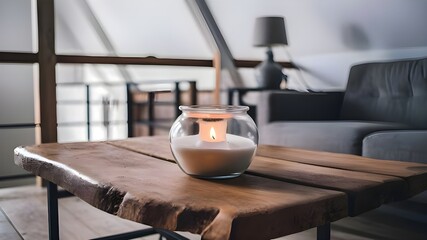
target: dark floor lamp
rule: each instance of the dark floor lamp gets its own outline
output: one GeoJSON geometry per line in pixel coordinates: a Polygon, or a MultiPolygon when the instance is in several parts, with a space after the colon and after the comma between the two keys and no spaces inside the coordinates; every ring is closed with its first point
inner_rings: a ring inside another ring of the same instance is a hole
{"type": "Polygon", "coordinates": [[[288,45],[284,21],[284,17],[258,17],[255,23],[254,42],[254,46],[261,47],[267,47],[267,58],[255,68],[256,74],[256,78],[259,84],[259,88],[270,89],[280,89],[280,85],[283,79],[286,81],[287,76],[282,73],[282,67],[278,64],[274,62],[273,54],[272,50],[272,46],[281,45],[288,45]]]}

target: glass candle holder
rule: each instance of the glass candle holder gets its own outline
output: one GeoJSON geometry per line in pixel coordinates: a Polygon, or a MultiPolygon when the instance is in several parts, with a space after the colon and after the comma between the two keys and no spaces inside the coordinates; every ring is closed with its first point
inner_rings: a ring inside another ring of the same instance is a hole
{"type": "Polygon", "coordinates": [[[195,105],[193,106],[179,106],[182,113],[176,120],[172,126],[170,132],[170,143],[172,152],[177,163],[183,172],[191,176],[199,178],[217,179],[232,178],[241,175],[249,166],[256,151],[258,140],[258,133],[256,125],[252,119],[247,113],[250,107],[244,106],[225,106],[219,105],[207,106],[195,105]]]}

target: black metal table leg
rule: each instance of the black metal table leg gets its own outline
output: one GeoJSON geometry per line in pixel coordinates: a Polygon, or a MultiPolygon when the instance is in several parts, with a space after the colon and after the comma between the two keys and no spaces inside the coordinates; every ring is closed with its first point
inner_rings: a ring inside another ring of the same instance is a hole
{"type": "Polygon", "coordinates": [[[330,235],[331,231],[330,227],[330,223],[327,223],[323,225],[317,227],[317,240],[330,240],[330,235]]]}
{"type": "Polygon", "coordinates": [[[155,228],[155,231],[159,233],[162,236],[160,237],[164,237],[168,240],[189,240],[189,239],[183,236],[172,231],[161,229],[155,228]]]}
{"type": "Polygon", "coordinates": [[[146,229],[129,232],[123,233],[107,236],[96,238],[90,239],[93,240],[124,240],[133,239],[139,237],[149,236],[150,235],[157,234],[157,233],[154,228],[150,228],[146,229]]]}
{"type": "Polygon", "coordinates": [[[47,189],[48,211],[48,216],[49,236],[49,240],[59,240],[59,231],[58,210],[58,192],[57,185],[51,182],[48,182],[47,189]]]}

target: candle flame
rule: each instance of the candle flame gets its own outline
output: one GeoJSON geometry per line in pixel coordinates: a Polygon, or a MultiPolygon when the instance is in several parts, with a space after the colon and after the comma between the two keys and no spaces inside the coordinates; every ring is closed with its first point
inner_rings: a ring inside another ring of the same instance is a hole
{"type": "Polygon", "coordinates": [[[213,140],[217,139],[216,138],[216,135],[215,130],[212,126],[210,130],[210,135],[213,140]]]}

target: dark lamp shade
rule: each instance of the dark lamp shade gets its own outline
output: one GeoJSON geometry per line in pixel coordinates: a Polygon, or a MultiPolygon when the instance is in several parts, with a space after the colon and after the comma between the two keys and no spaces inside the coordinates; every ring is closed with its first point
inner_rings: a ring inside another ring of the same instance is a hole
{"type": "Polygon", "coordinates": [[[288,45],[285,27],[284,21],[284,17],[257,17],[255,24],[254,39],[253,46],[265,46],[270,47],[274,45],[288,45]]]}

